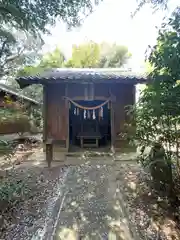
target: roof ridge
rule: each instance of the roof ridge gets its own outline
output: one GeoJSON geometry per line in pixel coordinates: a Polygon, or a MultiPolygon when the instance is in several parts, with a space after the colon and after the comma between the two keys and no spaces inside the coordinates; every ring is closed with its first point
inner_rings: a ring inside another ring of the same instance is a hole
{"type": "Polygon", "coordinates": [[[71,72],[75,71],[74,72],[80,71],[80,72],[84,71],[82,72],[87,71],[97,71],[104,72],[102,71],[106,72],[104,71],[111,72],[117,71],[124,72],[135,72],[130,68],[126,69],[120,68],[53,68],[45,70],[45,72],[50,71],[55,71],[53,70],[60,71],[73,71],[71,72]]]}
{"type": "Polygon", "coordinates": [[[15,96],[23,99],[36,104],[38,104],[40,103],[35,100],[29,97],[28,97],[21,93],[15,92],[15,90],[8,88],[8,85],[4,84],[1,84],[0,82],[0,92],[1,90],[3,91],[7,93],[7,94],[11,94],[15,96]],[[7,86],[7,88],[5,87],[7,86]]]}

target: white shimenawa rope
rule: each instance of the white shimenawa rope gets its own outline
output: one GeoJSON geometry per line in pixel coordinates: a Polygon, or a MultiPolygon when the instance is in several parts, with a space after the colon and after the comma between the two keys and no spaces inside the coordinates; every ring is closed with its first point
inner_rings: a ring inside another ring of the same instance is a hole
{"type": "Polygon", "coordinates": [[[107,104],[110,100],[111,99],[108,99],[99,105],[92,107],[86,107],[81,105],[77,103],[71,99],[67,97],[65,98],[68,100],[77,107],[81,109],[88,110],[95,110],[100,108],[107,104]]]}

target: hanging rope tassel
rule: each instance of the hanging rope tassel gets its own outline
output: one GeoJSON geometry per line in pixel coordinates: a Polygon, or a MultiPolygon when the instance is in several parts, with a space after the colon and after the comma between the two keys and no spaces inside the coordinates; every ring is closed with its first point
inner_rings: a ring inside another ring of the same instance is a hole
{"type": "Polygon", "coordinates": [[[101,106],[100,113],[100,117],[103,118],[103,108],[101,106]]]}
{"type": "Polygon", "coordinates": [[[96,119],[95,110],[93,110],[93,119],[96,119]]]}
{"type": "Polygon", "coordinates": [[[85,109],[83,115],[84,113],[84,119],[86,119],[86,111],[85,109]]]}

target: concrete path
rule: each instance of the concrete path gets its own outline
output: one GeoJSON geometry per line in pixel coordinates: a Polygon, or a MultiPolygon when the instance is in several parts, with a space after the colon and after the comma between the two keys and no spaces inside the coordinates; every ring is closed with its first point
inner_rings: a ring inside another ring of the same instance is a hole
{"type": "Polygon", "coordinates": [[[61,196],[54,212],[54,218],[45,237],[46,240],[83,240],[132,240],[132,239],[124,213],[122,209],[123,209],[119,201],[116,187],[115,174],[115,169],[113,165],[91,165],[86,164],[79,166],[70,166],[64,184],[61,196]]]}

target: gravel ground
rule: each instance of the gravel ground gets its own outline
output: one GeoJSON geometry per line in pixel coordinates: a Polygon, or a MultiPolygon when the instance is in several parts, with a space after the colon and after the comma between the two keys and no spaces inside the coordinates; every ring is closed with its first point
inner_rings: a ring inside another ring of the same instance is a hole
{"type": "Polygon", "coordinates": [[[13,195],[13,200],[10,205],[0,199],[0,239],[9,240],[56,240],[60,239],[73,240],[94,240],[98,239],[137,240],[143,239],[152,240],[176,240],[180,239],[180,233],[178,227],[178,223],[173,217],[169,207],[165,200],[158,197],[147,184],[148,175],[135,163],[123,163],[119,161],[115,164],[109,165],[98,165],[86,163],[78,166],[54,167],[50,170],[46,168],[36,166],[26,167],[22,165],[8,173],[5,179],[0,179],[1,183],[5,181],[24,184],[23,189],[20,195],[13,195]]]}
{"type": "Polygon", "coordinates": [[[117,196],[116,182],[114,176],[114,166],[98,165],[92,165],[84,164],[80,166],[70,166],[62,169],[58,167],[51,170],[38,168],[23,169],[23,167],[18,169],[13,172],[12,176],[8,176],[8,181],[15,179],[18,181],[25,179],[28,187],[26,196],[21,196],[21,200],[10,209],[7,207],[7,211],[2,213],[2,217],[4,222],[0,237],[6,240],[15,239],[38,240],[64,239],[68,240],[79,239],[109,239],[130,240],[132,239],[130,231],[128,227],[127,221],[117,196]]]}
{"type": "Polygon", "coordinates": [[[149,175],[142,170],[139,165],[135,163],[129,164],[117,164],[116,169],[116,177],[117,183],[121,192],[123,192],[123,199],[129,211],[129,221],[133,224],[134,228],[136,239],[157,240],[180,240],[180,230],[179,219],[175,217],[174,213],[179,216],[180,214],[180,210],[177,214],[176,210],[171,207],[166,199],[161,196],[161,197],[152,189],[148,183],[149,179],[150,179],[149,175]]]}
{"type": "MultiPolygon", "coordinates": [[[[9,240],[19,240],[24,239],[28,240],[32,238],[36,231],[44,225],[46,220],[45,217],[47,214],[47,208],[53,208],[53,200],[57,198],[58,195],[57,190],[62,182],[65,174],[68,168],[56,168],[49,170],[45,168],[32,167],[28,169],[23,167],[20,167],[8,174],[7,178],[8,182],[20,182],[24,183],[23,192],[18,196],[13,196],[13,200],[11,204],[5,203],[3,208],[1,204],[0,213],[0,239],[9,240]]],[[[3,179],[4,182],[7,179],[3,179]]]]}
{"type": "MultiPolygon", "coordinates": [[[[70,167],[69,172],[64,189],[64,195],[62,207],[57,217],[57,221],[55,225],[55,235],[53,239],[69,240],[82,239],[92,240],[107,239],[132,240],[132,238],[127,224],[127,220],[125,217],[117,197],[116,190],[116,185],[114,177],[114,166],[98,165],[93,165],[83,164],[85,165],[70,167]]],[[[52,234],[50,231],[46,239],[51,239],[52,234]]]]}

